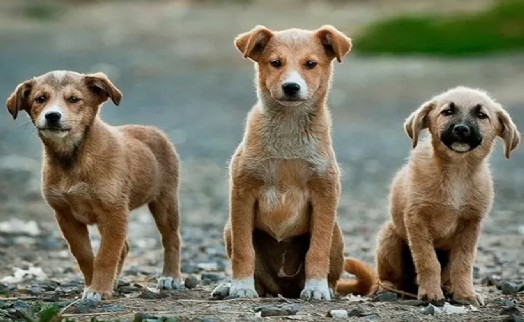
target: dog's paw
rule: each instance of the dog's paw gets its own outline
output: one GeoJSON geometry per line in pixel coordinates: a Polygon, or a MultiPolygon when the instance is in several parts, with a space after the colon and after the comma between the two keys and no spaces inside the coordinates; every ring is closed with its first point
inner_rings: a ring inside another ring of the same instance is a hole
{"type": "Polygon", "coordinates": [[[180,288],[181,284],[175,277],[162,276],[158,278],[157,288],[159,289],[170,290],[175,290],[179,288],[180,288]]]}
{"type": "Polygon", "coordinates": [[[470,304],[474,306],[484,306],[485,304],[484,300],[481,294],[474,292],[469,292],[471,293],[463,294],[457,293],[453,294],[453,301],[457,302],[461,304],[470,304]]]}
{"type": "Polygon", "coordinates": [[[257,298],[258,295],[255,289],[254,282],[254,278],[252,277],[242,279],[233,279],[231,282],[231,286],[229,292],[229,297],[234,298],[257,298]]]}
{"type": "Polygon", "coordinates": [[[445,302],[445,298],[442,289],[439,287],[433,288],[429,288],[419,287],[418,295],[418,299],[427,302],[437,305],[442,306],[445,302]]]}
{"type": "Polygon", "coordinates": [[[303,290],[300,295],[301,299],[309,301],[314,300],[326,300],[330,301],[332,298],[332,291],[328,285],[327,279],[310,279],[306,281],[305,286],[303,290]]]}
{"type": "Polygon", "coordinates": [[[86,288],[83,293],[82,298],[84,300],[90,300],[98,302],[102,300],[112,299],[112,292],[110,291],[95,291],[88,288],[86,288]]]}

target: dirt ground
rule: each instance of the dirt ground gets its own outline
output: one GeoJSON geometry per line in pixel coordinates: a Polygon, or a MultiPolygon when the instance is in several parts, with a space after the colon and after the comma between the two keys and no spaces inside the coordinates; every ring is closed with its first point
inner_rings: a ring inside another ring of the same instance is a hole
{"type": "MultiPolygon", "coordinates": [[[[132,320],[137,312],[147,312],[153,316],[175,317],[180,320],[239,321],[262,319],[254,312],[255,307],[266,304],[289,304],[281,299],[261,299],[253,301],[218,301],[209,299],[209,294],[218,281],[230,275],[230,268],[225,256],[221,233],[227,214],[227,162],[241,138],[246,113],[255,101],[252,64],[241,57],[232,46],[233,36],[260,23],[278,29],[292,26],[314,28],[327,23],[333,24],[350,36],[356,34],[369,21],[402,12],[436,12],[443,15],[480,10],[492,2],[483,0],[455,1],[336,1],[322,2],[198,1],[159,1],[39,3],[35,11],[35,1],[6,0],[0,3],[0,97],[6,98],[20,81],[54,69],[72,69],[82,72],[105,71],[125,95],[121,107],[105,106],[101,116],[111,124],[140,123],[156,125],[165,130],[176,145],[182,160],[181,207],[183,219],[183,274],[198,279],[199,285],[190,290],[159,294],[146,292],[145,287],[154,287],[155,277],[160,268],[161,248],[153,221],[145,209],[134,211],[130,225],[131,253],[125,267],[121,286],[115,299],[93,307],[72,306],[65,311],[76,319],[111,319],[132,320]]],[[[343,173],[343,190],[339,210],[339,220],[344,233],[347,254],[372,263],[376,233],[387,217],[387,194],[390,181],[409,153],[410,142],[402,129],[403,120],[409,113],[432,95],[459,84],[488,89],[509,111],[518,126],[524,127],[524,53],[452,59],[415,57],[361,56],[356,42],[353,52],[343,64],[337,66],[330,101],[334,122],[334,145],[343,173]]],[[[79,296],[82,288],[80,274],[57,230],[52,214],[40,195],[40,144],[27,118],[21,117],[14,122],[6,112],[0,119],[0,313],[0,319],[15,319],[24,306],[8,297],[19,297],[30,306],[26,313],[33,314],[39,310],[35,303],[59,303],[62,307],[79,296]]],[[[412,301],[373,302],[368,299],[341,299],[328,303],[310,303],[294,300],[301,307],[296,315],[265,320],[293,319],[306,321],[329,320],[327,313],[332,309],[356,310],[354,320],[426,321],[498,321],[523,311],[524,235],[524,149],[518,149],[509,160],[504,160],[500,141],[491,161],[497,193],[494,209],[484,225],[475,266],[475,285],[487,300],[487,306],[464,314],[422,314],[428,307],[412,301]],[[513,295],[502,294],[503,283],[513,283],[517,289],[513,295]]],[[[93,233],[94,245],[98,245],[98,236],[93,233]]]]}

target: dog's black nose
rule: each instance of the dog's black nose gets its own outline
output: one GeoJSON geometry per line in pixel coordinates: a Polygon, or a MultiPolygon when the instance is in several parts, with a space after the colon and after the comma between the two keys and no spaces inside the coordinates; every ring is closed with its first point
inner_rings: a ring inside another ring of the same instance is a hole
{"type": "Polygon", "coordinates": [[[458,137],[461,138],[465,138],[469,136],[470,136],[471,132],[469,127],[463,124],[458,124],[460,125],[456,125],[453,129],[454,134],[458,137]]]}
{"type": "Polygon", "coordinates": [[[55,124],[59,122],[61,118],[61,114],[58,112],[49,112],[45,114],[45,118],[48,123],[55,124]]]}
{"type": "Polygon", "coordinates": [[[285,94],[289,96],[292,96],[296,94],[300,91],[300,85],[296,83],[290,82],[282,85],[282,88],[285,94]]]}

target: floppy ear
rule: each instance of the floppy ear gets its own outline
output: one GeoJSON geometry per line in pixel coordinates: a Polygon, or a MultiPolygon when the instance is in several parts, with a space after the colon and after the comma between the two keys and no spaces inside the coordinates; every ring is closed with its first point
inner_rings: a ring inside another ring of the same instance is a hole
{"type": "Polygon", "coordinates": [[[114,104],[118,106],[121,100],[122,96],[120,91],[109,79],[104,73],[100,72],[97,73],[85,75],[85,81],[87,86],[97,95],[101,97],[101,103],[106,101],[110,97],[114,104]]]}
{"type": "Polygon", "coordinates": [[[421,130],[427,128],[429,123],[428,119],[428,115],[435,105],[434,101],[428,101],[422,105],[407,118],[404,124],[404,128],[407,134],[412,140],[413,144],[412,147],[415,148],[418,143],[419,134],[421,130]]]}
{"type": "Polygon", "coordinates": [[[505,145],[504,154],[506,158],[509,158],[510,154],[518,145],[520,141],[520,134],[516,126],[512,120],[509,114],[501,107],[497,113],[497,117],[500,125],[498,134],[504,141],[505,145]]]}
{"type": "Polygon", "coordinates": [[[244,58],[249,58],[257,63],[263,51],[273,34],[269,29],[264,26],[258,25],[250,31],[239,35],[235,38],[234,42],[236,47],[242,54],[244,58]]]}
{"type": "Polygon", "coordinates": [[[28,99],[30,93],[34,83],[34,79],[31,79],[19,84],[14,91],[9,97],[6,102],[7,109],[15,120],[19,111],[24,110],[29,111],[30,105],[28,99]]]}
{"type": "Polygon", "coordinates": [[[336,58],[339,63],[341,63],[343,59],[350,51],[352,47],[351,39],[331,25],[324,25],[316,31],[316,35],[320,40],[325,49],[326,53],[331,59],[336,58]]]}

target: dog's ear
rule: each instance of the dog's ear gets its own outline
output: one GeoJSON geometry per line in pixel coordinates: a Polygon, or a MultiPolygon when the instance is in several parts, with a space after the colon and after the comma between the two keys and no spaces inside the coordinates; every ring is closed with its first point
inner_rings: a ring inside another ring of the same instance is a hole
{"type": "Polygon", "coordinates": [[[239,35],[235,38],[234,43],[236,47],[242,54],[244,58],[249,58],[257,63],[261,55],[273,34],[269,29],[264,26],[258,25],[250,31],[243,33],[239,35]]]}
{"type": "Polygon", "coordinates": [[[340,64],[344,58],[350,51],[352,47],[351,39],[331,25],[324,25],[316,31],[316,35],[319,39],[324,47],[326,53],[331,59],[336,58],[340,64]]]}
{"type": "Polygon", "coordinates": [[[498,134],[504,141],[505,145],[504,152],[505,157],[509,158],[510,154],[518,145],[520,141],[520,134],[515,124],[512,120],[509,114],[501,107],[497,114],[497,118],[499,123],[499,127],[498,134]]]}
{"type": "Polygon", "coordinates": [[[28,99],[35,81],[32,79],[19,84],[14,91],[9,97],[6,102],[7,109],[14,119],[16,119],[18,112],[24,110],[29,111],[30,107],[30,104],[28,99]]]}
{"type": "Polygon", "coordinates": [[[433,100],[432,100],[423,104],[407,118],[404,124],[404,128],[407,134],[412,140],[413,145],[412,146],[414,149],[417,145],[420,131],[428,127],[429,123],[428,118],[430,111],[434,108],[435,104],[433,100]]]}
{"type": "Polygon", "coordinates": [[[118,106],[122,98],[122,94],[118,88],[113,84],[105,74],[101,72],[97,72],[97,73],[85,75],[85,82],[87,86],[92,92],[100,97],[100,103],[107,101],[110,97],[114,104],[118,106]]]}

